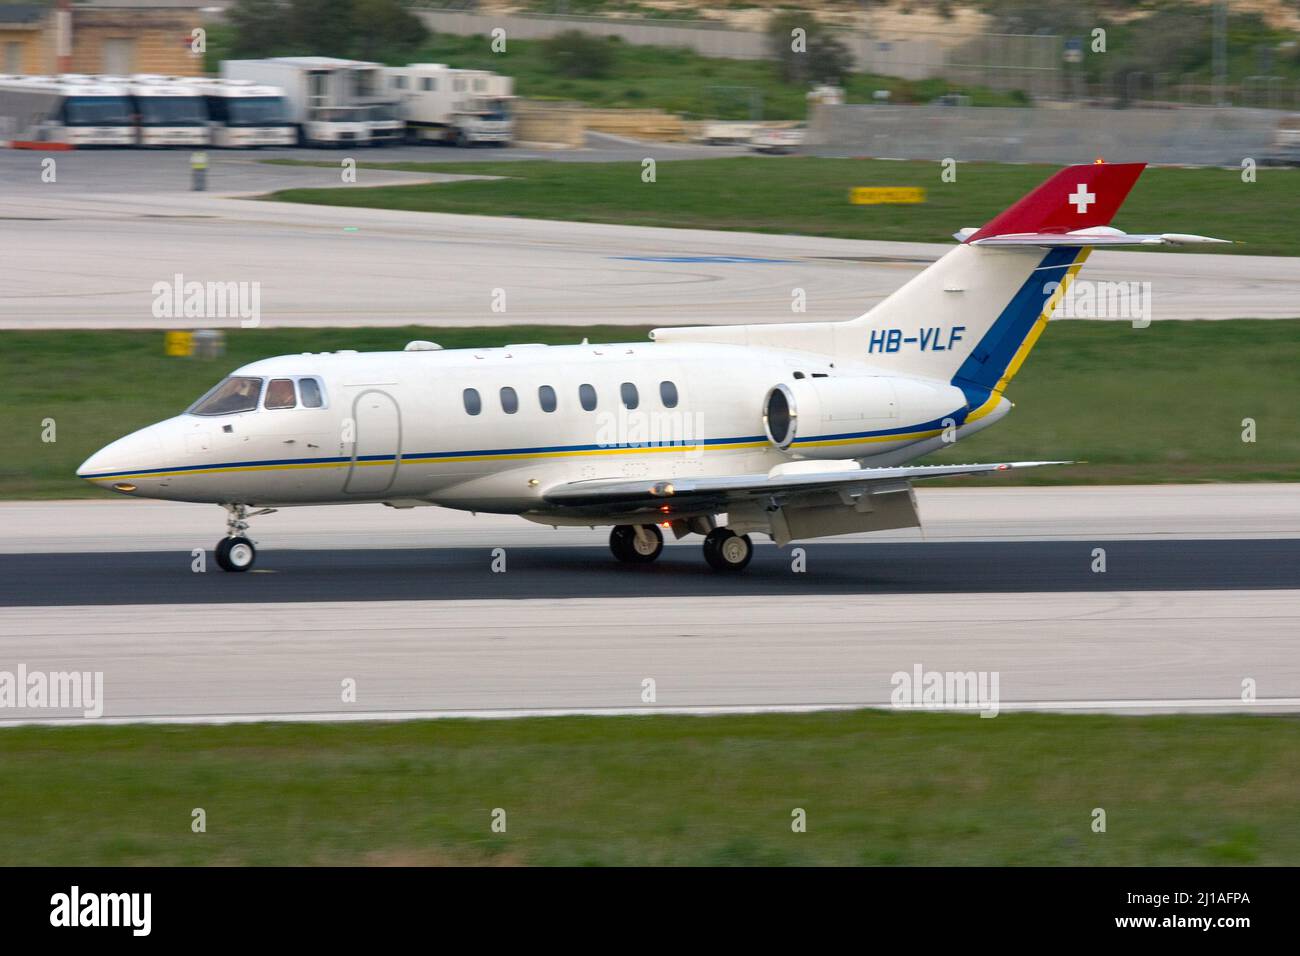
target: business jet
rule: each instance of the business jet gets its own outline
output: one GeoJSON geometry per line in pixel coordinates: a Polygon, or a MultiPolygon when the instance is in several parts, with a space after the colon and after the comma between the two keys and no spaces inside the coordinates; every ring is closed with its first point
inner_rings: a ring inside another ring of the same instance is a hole
{"type": "Polygon", "coordinates": [[[958,245],[865,314],[849,321],[655,329],[648,342],[444,350],[430,342],[412,342],[401,352],[337,352],[273,357],[238,368],[181,414],[123,437],[90,456],[77,475],[126,496],[221,504],[228,512],[227,533],[215,549],[216,562],[226,571],[247,572],[257,557],[248,519],[288,506],[377,502],[399,509],[427,505],[517,516],[549,526],[613,526],[608,545],[620,562],[652,563],[662,551],[665,532],[702,535],[705,561],[717,571],[738,572],[751,561],[754,534],[769,535],[779,547],[800,539],[920,526],[912,481],[1058,463],[1037,461],[955,465],[910,464],[1003,419],[1013,407],[1004,394],[1093,247],[1223,241],[1183,234],[1127,235],[1109,224],[1145,165],[1096,163],[1066,167],[983,226],[957,232],[958,245]]]}

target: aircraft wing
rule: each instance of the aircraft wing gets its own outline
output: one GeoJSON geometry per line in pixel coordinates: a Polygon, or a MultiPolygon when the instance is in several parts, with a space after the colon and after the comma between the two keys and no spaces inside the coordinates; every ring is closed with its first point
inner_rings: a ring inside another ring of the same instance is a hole
{"type": "Polygon", "coordinates": [[[768,473],[707,477],[685,477],[666,479],[588,479],[560,484],[547,489],[542,498],[549,504],[582,508],[599,506],[616,512],[663,509],[665,505],[673,512],[687,512],[715,507],[724,511],[726,505],[748,500],[776,497],[783,502],[830,491],[879,493],[904,490],[911,480],[978,474],[1021,468],[1072,463],[1061,461],[1023,461],[1002,463],[857,468],[838,468],[834,470],[783,470],[784,465],[768,473]]]}

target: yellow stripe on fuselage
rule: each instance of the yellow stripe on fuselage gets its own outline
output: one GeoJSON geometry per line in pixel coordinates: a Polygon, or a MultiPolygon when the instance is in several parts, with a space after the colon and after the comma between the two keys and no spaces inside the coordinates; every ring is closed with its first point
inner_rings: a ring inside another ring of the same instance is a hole
{"type": "Polygon", "coordinates": [[[1031,329],[1017,350],[1007,368],[993,390],[994,395],[1001,395],[1008,384],[1018,372],[1044,330],[1047,323],[1093,249],[1085,246],[1081,249],[1073,263],[1067,271],[1058,288],[1048,301],[1031,329]]]}
{"type": "MultiPolygon", "coordinates": [[[[402,465],[432,463],[502,461],[628,454],[642,454],[671,452],[692,453],[714,450],[745,450],[770,447],[764,440],[755,442],[694,445],[679,444],[637,447],[624,447],[559,451],[488,454],[475,456],[435,456],[401,457],[402,465]]],[[[88,479],[95,482],[165,478],[187,475],[198,475],[361,466],[392,466],[395,460],[391,459],[374,461],[350,461],[263,464],[259,465],[238,465],[156,472],[123,473],[100,476],[88,479]]]]}

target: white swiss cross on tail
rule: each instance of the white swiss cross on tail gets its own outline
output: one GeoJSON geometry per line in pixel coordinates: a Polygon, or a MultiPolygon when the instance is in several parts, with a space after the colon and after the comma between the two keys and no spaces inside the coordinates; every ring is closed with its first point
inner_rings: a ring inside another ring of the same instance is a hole
{"type": "Polygon", "coordinates": [[[1077,191],[1067,197],[1069,202],[1075,205],[1076,209],[1079,214],[1086,214],[1088,206],[1096,201],[1096,195],[1088,191],[1086,184],[1080,182],[1077,186],[1077,191]]]}

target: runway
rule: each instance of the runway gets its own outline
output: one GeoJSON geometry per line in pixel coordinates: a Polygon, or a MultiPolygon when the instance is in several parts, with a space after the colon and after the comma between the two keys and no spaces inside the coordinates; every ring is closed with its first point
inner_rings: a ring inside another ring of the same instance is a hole
{"type": "MultiPolygon", "coordinates": [[[[0,154],[0,170],[22,184],[0,201],[0,238],[9,254],[0,283],[0,329],[172,328],[178,320],[153,316],[154,285],[181,274],[185,281],[257,283],[263,326],[593,324],[657,325],[840,320],[859,316],[951,247],[940,245],[558,222],[500,217],[462,216],[265,202],[178,190],[172,169],[150,190],[131,178],[118,193],[106,190],[101,171],[78,190],[75,167],[104,154],[69,154],[57,185],[40,186],[37,168],[8,170],[17,161],[36,163],[37,154],[17,160],[0,154]],[[794,291],[802,290],[806,311],[793,312],[794,291]]],[[[1150,281],[1154,320],[1299,317],[1300,258],[1108,252],[1093,254],[1085,275],[1097,281],[1150,281]]],[[[222,181],[235,193],[258,193],[294,185],[339,185],[337,169],[273,166],[224,157],[234,171],[222,181]]],[[[431,177],[362,169],[359,186],[411,182],[431,177]]],[[[238,318],[206,321],[209,325],[238,328],[238,318]]],[[[174,153],[141,162],[173,162],[174,153]]]]}
{"type": "MultiPolygon", "coordinates": [[[[249,575],[194,570],[193,548],[211,549],[221,516],[215,508],[126,501],[6,503],[0,512],[0,669],[101,671],[107,720],[397,719],[463,715],[497,717],[544,713],[701,713],[889,705],[893,674],[914,669],[998,672],[1001,708],[1119,712],[1292,712],[1300,710],[1300,496],[1292,485],[938,489],[919,491],[926,536],[850,536],[807,543],[799,566],[794,551],[762,545],[746,574],[723,577],[706,570],[695,537],[669,546],[653,567],[620,566],[606,553],[603,530],[546,528],[509,518],[365,506],[290,510],[258,520],[259,564],[249,575]],[[356,681],[356,701],[342,701],[344,681],[356,681]],[[654,700],[643,699],[646,679],[654,681],[654,700]]],[[[82,720],[75,712],[0,709],[0,723],[82,720]]]]}
{"type": "MultiPolygon", "coordinates": [[[[1295,651],[1296,590],[1232,592],[1171,592],[901,595],[783,596],[761,599],[587,597],[517,602],[460,600],[355,603],[130,605],[0,609],[0,660],[5,668],[102,671],[105,719],[179,719],[213,721],[260,719],[387,719],[461,715],[502,716],[542,712],[593,713],[700,712],[889,706],[892,674],[913,669],[998,672],[1001,709],[1276,712],[1300,710],[1300,661],[1295,651]],[[1242,702],[1245,680],[1256,681],[1258,699],[1242,702]],[[344,681],[355,681],[356,700],[343,702],[344,681]],[[647,678],[654,682],[654,701],[644,699],[647,678]]],[[[79,720],[72,712],[0,710],[0,722],[79,720]]]]}
{"type": "Polygon", "coordinates": [[[723,597],[754,608],[786,596],[907,593],[925,594],[1271,588],[1300,588],[1300,540],[893,543],[843,543],[825,539],[801,545],[802,563],[787,550],[759,544],[753,562],[743,575],[720,575],[709,571],[695,547],[673,548],[650,567],[619,565],[603,547],[494,547],[487,539],[477,548],[316,551],[262,551],[254,572],[233,575],[194,570],[194,555],[184,551],[83,554],[0,555],[0,606],[137,605],[204,603],[269,603],[338,601],[555,600],[599,595],[603,598],[723,597]],[[1094,571],[1094,549],[1105,549],[1106,571],[1094,571]]]}

